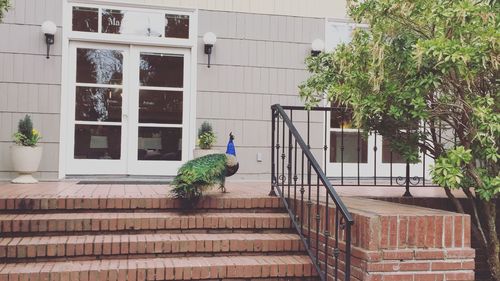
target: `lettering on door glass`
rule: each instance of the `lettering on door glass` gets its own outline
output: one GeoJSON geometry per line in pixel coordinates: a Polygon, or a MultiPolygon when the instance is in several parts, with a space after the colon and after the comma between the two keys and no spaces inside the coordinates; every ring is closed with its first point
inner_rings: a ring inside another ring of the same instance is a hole
{"type": "Polygon", "coordinates": [[[153,37],[163,37],[165,21],[163,14],[155,13],[142,12],[122,10],[116,10],[104,9],[102,12],[102,32],[105,33],[140,36],[153,37]]]}

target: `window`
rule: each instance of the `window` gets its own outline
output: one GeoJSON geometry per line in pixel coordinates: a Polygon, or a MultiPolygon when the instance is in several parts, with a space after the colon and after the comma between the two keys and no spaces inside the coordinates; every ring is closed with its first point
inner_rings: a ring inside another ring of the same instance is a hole
{"type": "Polygon", "coordinates": [[[73,7],[73,12],[72,27],[73,31],[90,32],[94,32],[94,33],[98,32],[98,8],[77,7],[73,7]]]}
{"type": "Polygon", "coordinates": [[[398,153],[392,150],[389,140],[383,139],[382,146],[382,163],[406,163],[405,159],[398,153]]]}
{"type": "Polygon", "coordinates": [[[351,110],[341,106],[337,103],[332,103],[332,109],[330,113],[330,163],[338,163],[342,162],[347,163],[367,163],[368,159],[368,145],[367,140],[363,138],[362,134],[353,123],[353,114],[351,110]]]}
{"type": "Polygon", "coordinates": [[[166,14],[165,17],[166,22],[165,23],[165,36],[167,37],[178,38],[189,38],[189,16],[185,15],[180,15],[166,14]]]}
{"type": "Polygon", "coordinates": [[[136,36],[147,37],[189,39],[189,23],[190,19],[189,15],[185,15],[168,13],[162,13],[155,11],[146,11],[131,9],[115,9],[101,8],[83,7],[75,6],[73,9],[73,20],[72,30],[74,31],[136,36]]]}

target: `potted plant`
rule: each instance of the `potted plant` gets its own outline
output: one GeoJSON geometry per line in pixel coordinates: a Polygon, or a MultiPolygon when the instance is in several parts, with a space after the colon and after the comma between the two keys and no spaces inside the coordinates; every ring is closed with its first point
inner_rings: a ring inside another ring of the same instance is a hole
{"type": "Polygon", "coordinates": [[[201,126],[198,131],[198,145],[199,149],[195,149],[193,154],[194,158],[198,158],[206,155],[213,154],[221,153],[220,151],[213,149],[212,148],[214,144],[216,141],[216,136],[214,132],[211,124],[205,121],[201,125],[201,126]]]}
{"type": "Polygon", "coordinates": [[[40,134],[37,130],[33,129],[33,124],[29,115],[27,115],[18,122],[18,131],[13,136],[15,144],[11,148],[11,153],[13,169],[21,175],[11,181],[14,183],[21,183],[25,184],[30,183],[35,183],[39,182],[31,175],[38,170],[42,155],[42,147],[36,146],[41,138],[40,134]]]}

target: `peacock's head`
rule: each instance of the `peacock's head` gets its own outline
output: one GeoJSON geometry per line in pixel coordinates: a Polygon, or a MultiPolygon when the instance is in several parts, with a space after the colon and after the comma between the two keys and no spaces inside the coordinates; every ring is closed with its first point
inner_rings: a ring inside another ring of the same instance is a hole
{"type": "Polygon", "coordinates": [[[234,143],[234,136],[231,131],[231,133],[229,135],[229,141],[227,147],[226,154],[230,154],[231,155],[236,156],[236,153],[234,143]]]}

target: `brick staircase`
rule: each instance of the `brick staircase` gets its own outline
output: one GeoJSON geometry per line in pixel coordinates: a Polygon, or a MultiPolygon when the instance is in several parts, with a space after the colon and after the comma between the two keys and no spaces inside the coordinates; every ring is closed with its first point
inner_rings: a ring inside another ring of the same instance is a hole
{"type": "Polygon", "coordinates": [[[264,197],[244,198],[221,196],[207,197],[199,203],[197,212],[179,212],[179,202],[162,196],[130,197],[118,197],[87,196],[73,197],[67,196],[41,197],[0,198],[0,281],[120,281],[163,280],[317,280],[311,261],[305,253],[299,236],[294,233],[288,214],[283,209],[278,198],[264,197]]]}

